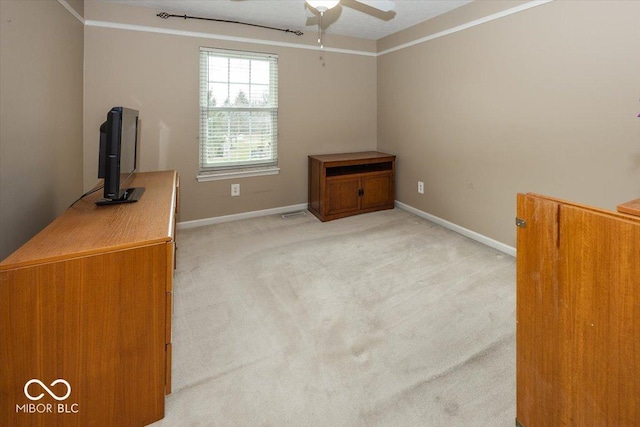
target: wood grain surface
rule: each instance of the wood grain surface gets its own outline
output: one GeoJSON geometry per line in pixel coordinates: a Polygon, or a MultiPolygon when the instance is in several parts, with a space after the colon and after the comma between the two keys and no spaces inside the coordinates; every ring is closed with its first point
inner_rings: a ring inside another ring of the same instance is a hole
{"type": "Polygon", "coordinates": [[[640,413],[640,275],[640,220],[630,216],[533,195],[518,195],[518,217],[527,220],[526,228],[518,228],[517,298],[517,419],[522,426],[637,426],[640,413]]]}
{"type": "Polygon", "coordinates": [[[526,228],[517,228],[517,274],[516,343],[517,419],[525,426],[553,426],[553,420],[557,420],[562,403],[559,391],[555,384],[559,376],[558,350],[559,342],[558,333],[559,314],[557,296],[559,291],[557,277],[559,257],[557,244],[559,235],[557,223],[559,204],[553,201],[518,194],[517,217],[526,220],[526,228]]]}
{"type": "Polygon", "coordinates": [[[617,207],[618,212],[625,213],[631,215],[640,216],[640,199],[636,199],[619,205],[617,207]]]}

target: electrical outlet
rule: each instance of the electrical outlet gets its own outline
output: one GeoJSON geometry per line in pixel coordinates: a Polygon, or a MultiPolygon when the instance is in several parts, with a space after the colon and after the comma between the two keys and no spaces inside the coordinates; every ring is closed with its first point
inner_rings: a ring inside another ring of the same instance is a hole
{"type": "Polygon", "coordinates": [[[240,184],[232,184],[231,187],[231,195],[232,197],[239,196],[240,194],[240,184]]]}
{"type": "Polygon", "coordinates": [[[424,183],[422,181],[418,181],[418,193],[420,194],[424,194],[424,183]]]}

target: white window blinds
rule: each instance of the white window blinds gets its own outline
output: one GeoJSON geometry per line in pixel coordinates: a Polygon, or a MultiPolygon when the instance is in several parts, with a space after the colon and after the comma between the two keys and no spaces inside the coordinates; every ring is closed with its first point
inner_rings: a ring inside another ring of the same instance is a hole
{"type": "Polygon", "coordinates": [[[228,169],[236,169],[259,168],[277,165],[277,130],[278,82],[277,55],[200,48],[200,174],[228,169]]]}

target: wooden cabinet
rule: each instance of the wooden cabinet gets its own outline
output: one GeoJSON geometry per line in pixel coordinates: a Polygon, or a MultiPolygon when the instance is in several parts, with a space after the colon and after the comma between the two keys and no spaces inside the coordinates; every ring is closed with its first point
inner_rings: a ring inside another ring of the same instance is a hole
{"type": "Polygon", "coordinates": [[[395,163],[395,156],[378,152],[362,152],[337,154],[309,156],[309,211],[323,221],[330,220],[361,213],[393,208],[395,199],[394,185],[395,163]]]}
{"type": "Polygon", "coordinates": [[[37,235],[0,264],[0,424],[11,426],[33,425],[72,426],[142,426],[164,418],[165,393],[170,391],[171,369],[171,314],[175,252],[174,235],[177,206],[177,174],[173,171],[136,174],[132,186],[147,188],[142,198],[136,203],[97,207],[94,203],[100,196],[99,191],[79,201],[37,235]]]}
{"type": "Polygon", "coordinates": [[[524,427],[565,426],[637,426],[640,419],[640,217],[593,208],[533,194],[519,194],[518,199],[516,343],[517,389],[517,424],[524,427]]]}

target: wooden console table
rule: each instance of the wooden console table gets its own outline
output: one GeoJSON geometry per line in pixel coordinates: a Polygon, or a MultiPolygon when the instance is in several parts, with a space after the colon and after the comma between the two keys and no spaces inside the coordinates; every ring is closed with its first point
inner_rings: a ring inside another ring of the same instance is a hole
{"type": "Polygon", "coordinates": [[[0,264],[0,424],[15,426],[37,425],[78,426],[144,426],[164,417],[165,394],[171,391],[171,338],[172,282],[175,254],[175,225],[178,203],[178,177],[174,171],[138,173],[131,184],[135,187],[145,187],[146,191],[137,203],[97,207],[94,203],[101,195],[97,192],[79,201],[0,264]]]}
{"type": "Polygon", "coordinates": [[[395,165],[395,156],[378,152],[367,152],[319,155],[309,156],[309,211],[323,221],[331,220],[357,214],[393,208],[395,199],[394,185],[395,165]]]}

